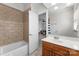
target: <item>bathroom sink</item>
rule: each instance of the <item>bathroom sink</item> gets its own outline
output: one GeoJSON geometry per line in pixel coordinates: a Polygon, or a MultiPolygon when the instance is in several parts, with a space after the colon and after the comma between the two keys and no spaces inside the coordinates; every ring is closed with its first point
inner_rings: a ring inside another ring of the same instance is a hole
{"type": "Polygon", "coordinates": [[[78,50],[79,50],[79,43],[68,40],[64,39],[59,39],[58,42],[59,42],[63,45],[67,47],[72,48],[78,50]]]}
{"type": "Polygon", "coordinates": [[[59,37],[58,36],[54,36],[54,39],[59,39],[59,37]]]}
{"type": "Polygon", "coordinates": [[[59,42],[63,45],[70,48],[74,49],[79,50],[79,43],[68,40],[64,39],[58,39],[57,42],[59,42]]]}
{"type": "Polygon", "coordinates": [[[54,36],[54,39],[57,41],[64,43],[64,40],[58,37],[59,36],[54,36]]]}
{"type": "Polygon", "coordinates": [[[52,41],[56,41],[63,42],[64,40],[57,36],[53,36],[55,37],[48,37],[48,39],[52,41]]]}
{"type": "Polygon", "coordinates": [[[72,41],[74,40],[69,40],[66,38],[61,37],[57,36],[55,36],[47,38],[49,39],[49,42],[55,43],[66,47],[74,49],[79,50],[79,43],[77,42],[72,41]]]}

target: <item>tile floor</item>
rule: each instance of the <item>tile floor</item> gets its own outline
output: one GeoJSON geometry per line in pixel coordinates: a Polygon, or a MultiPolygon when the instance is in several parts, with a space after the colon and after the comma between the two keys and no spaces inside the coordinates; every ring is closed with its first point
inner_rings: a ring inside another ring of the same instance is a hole
{"type": "Polygon", "coordinates": [[[33,56],[42,56],[42,43],[41,39],[45,38],[47,36],[45,36],[41,34],[39,34],[39,35],[40,47],[30,55],[33,56]]]}
{"type": "Polygon", "coordinates": [[[42,45],[40,45],[40,47],[35,51],[30,55],[32,56],[42,56],[42,45]]]}

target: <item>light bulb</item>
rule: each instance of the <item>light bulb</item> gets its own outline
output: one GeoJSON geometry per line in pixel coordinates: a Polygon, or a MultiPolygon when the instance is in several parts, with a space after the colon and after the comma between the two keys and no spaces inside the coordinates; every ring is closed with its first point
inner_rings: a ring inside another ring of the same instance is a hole
{"type": "Polygon", "coordinates": [[[59,8],[56,6],[53,8],[56,10],[59,8]]]}

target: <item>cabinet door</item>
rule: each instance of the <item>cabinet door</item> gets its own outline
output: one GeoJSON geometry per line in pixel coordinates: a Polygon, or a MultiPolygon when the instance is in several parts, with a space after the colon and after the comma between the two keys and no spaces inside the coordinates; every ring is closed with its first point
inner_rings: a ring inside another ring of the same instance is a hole
{"type": "Polygon", "coordinates": [[[50,52],[51,50],[50,49],[43,46],[42,51],[42,55],[45,56],[50,56],[50,52]]]}
{"type": "Polygon", "coordinates": [[[69,56],[70,54],[70,52],[68,51],[62,51],[61,49],[57,50],[59,49],[55,50],[55,48],[53,49],[52,50],[54,54],[55,57],[55,55],[58,56],[69,56]]]}
{"type": "Polygon", "coordinates": [[[69,53],[68,49],[65,48],[58,45],[53,44],[45,42],[43,42],[43,50],[42,51],[44,52],[42,52],[44,56],[69,56],[70,55],[70,51],[69,53]]]}
{"type": "Polygon", "coordinates": [[[70,50],[70,56],[79,56],[79,51],[78,51],[71,49],[70,50]]]}

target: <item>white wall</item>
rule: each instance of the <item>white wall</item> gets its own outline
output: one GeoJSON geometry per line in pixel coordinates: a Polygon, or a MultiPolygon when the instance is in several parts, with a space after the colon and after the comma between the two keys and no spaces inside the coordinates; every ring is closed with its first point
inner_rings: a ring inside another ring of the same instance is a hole
{"type": "MultiPolygon", "coordinates": [[[[55,27],[54,27],[56,31],[56,34],[59,35],[69,36],[76,37],[77,35],[77,34],[73,29],[73,25],[74,17],[73,19],[74,13],[74,11],[73,6],[71,7],[65,8],[61,10],[57,10],[59,11],[54,13],[50,16],[50,22],[52,26],[55,24],[55,27]]],[[[51,31],[52,33],[53,31],[53,27],[51,31]]]]}

